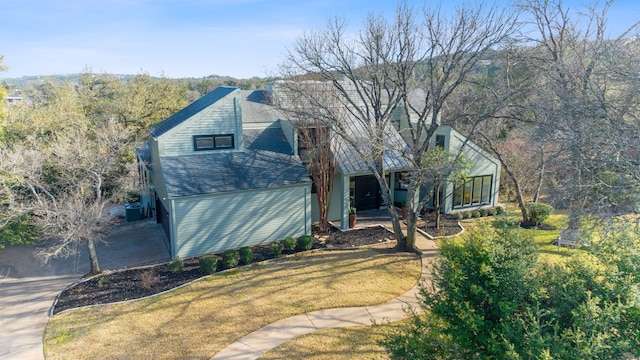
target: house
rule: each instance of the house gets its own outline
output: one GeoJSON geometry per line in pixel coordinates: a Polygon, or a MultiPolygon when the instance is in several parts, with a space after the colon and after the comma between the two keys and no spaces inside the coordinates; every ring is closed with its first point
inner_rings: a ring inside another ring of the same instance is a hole
{"type": "Polygon", "coordinates": [[[150,132],[150,140],[137,151],[143,188],[141,199],[148,214],[156,217],[165,233],[171,256],[182,258],[274,241],[290,236],[295,237],[311,233],[311,182],[302,163],[291,147],[292,130],[274,117],[269,107],[261,103],[260,92],[246,92],[234,87],[219,87],[158,124],[150,132]]]}
{"type": "MultiPolygon", "coordinates": [[[[303,161],[304,148],[294,122],[286,119],[270,105],[274,89],[247,91],[232,87],[219,87],[163,121],[150,130],[150,140],[138,149],[142,192],[141,199],[147,214],[154,217],[162,225],[172,257],[186,257],[275,241],[290,236],[310,235],[312,223],[319,220],[316,195],[303,161]]],[[[337,163],[328,219],[347,229],[349,209],[352,205],[359,211],[388,207],[383,200],[378,182],[352,145],[339,138],[331,150],[337,163]]],[[[464,150],[468,161],[475,164],[469,172],[469,181],[461,186],[446,184],[443,190],[444,213],[497,205],[500,163],[473,143],[467,141],[464,150]]],[[[406,148],[401,129],[390,126],[385,131],[385,141],[392,145],[383,154],[385,175],[391,189],[392,201],[398,203],[406,200],[406,188],[402,177],[412,167],[402,152],[406,148]]],[[[436,141],[447,150],[454,151],[462,146],[465,137],[450,127],[442,126],[437,131],[436,141]]],[[[355,123],[351,130],[355,137],[361,131],[355,123]]]]}

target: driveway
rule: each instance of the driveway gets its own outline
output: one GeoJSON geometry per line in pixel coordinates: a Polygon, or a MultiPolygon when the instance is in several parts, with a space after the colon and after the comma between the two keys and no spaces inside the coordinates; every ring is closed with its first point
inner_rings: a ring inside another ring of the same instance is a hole
{"type": "MultiPolygon", "coordinates": [[[[82,247],[78,256],[65,259],[55,259],[44,265],[33,257],[34,246],[12,246],[0,250],[0,360],[9,359],[44,359],[42,341],[48,318],[48,312],[57,294],[90,270],[87,249],[82,247]]],[[[95,245],[100,265],[103,270],[166,262],[169,258],[169,252],[159,227],[153,220],[143,220],[115,226],[106,242],[95,245]]]]}

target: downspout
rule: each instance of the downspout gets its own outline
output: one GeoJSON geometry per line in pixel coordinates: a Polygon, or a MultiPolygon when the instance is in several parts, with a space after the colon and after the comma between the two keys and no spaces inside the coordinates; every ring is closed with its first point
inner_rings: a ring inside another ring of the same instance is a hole
{"type": "Polygon", "coordinates": [[[172,241],[170,241],[171,249],[171,258],[176,258],[177,254],[176,244],[178,240],[177,238],[176,223],[175,206],[174,201],[173,199],[169,199],[171,219],[170,223],[170,227],[171,237],[172,241]]]}

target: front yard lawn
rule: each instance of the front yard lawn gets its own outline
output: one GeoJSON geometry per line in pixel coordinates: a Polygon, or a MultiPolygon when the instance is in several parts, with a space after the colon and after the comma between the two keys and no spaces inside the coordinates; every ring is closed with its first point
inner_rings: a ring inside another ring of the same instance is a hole
{"type": "Polygon", "coordinates": [[[236,340],[272,322],[291,316],[320,309],[380,304],[399,296],[416,284],[420,275],[421,264],[418,256],[406,253],[396,253],[388,249],[362,249],[347,251],[325,251],[308,253],[209,277],[166,294],[139,301],[69,311],[51,318],[45,333],[44,349],[47,359],[66,359],[71,358],[94,359],[147,358],[160,359],[205,359],[211,357],[236,340]]]}

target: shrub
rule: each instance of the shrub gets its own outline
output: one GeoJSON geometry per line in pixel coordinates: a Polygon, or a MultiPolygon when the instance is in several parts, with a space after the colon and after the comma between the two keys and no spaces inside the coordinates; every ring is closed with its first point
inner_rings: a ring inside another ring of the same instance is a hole
{"type": "Polygon", "coordinates": [[[527,211],[527,221],[533,224],[539,225],[543,223],[549,216],[553,212],[553,208],[551,205],[539,203],[525,203],[525,207],[527,211]]]}
{"type": "Polygon", "coordinates": [[[501,215],[505,213],[505,211],[503,207],[499,206],[495,208],[496,212],[497,215],[501,215]]]}
{"type": "Polygon", "coordinates": [[[212,274],[216,272],[217,268],[218,259],[215,255],[209,254],[199,257],[199,264],[200,270],[204,273],[208,274],[212,274]]]}
{"type": "Polygon", "coordinates": [[[463,213],[463,217],[466,219],[470,219],[472,216],[472,212],[468,211],[467,211],[463,213]]]}
{"type": "Polygon", "coordinates": [[[180,272],[184,269],[184,264],[183,260],[177,258],[173,258],[168,264],[168,269],[170,273],[175,274],[179,273],[180,272]]]}
{"type": "Polygon", "coordinates": [[[265,256],[261,253],[258,253],[254,254],[254,259],[256,262],[260,262],[265,260],[265,256]]]}
{"type": "Polygon", "coordinates": [[[279,257],[281,254],[284,246],[281,241],[276,241],[272,243],[271,242],[270,246],[272,253],[274,257],[279,257]]]}
{"type": "Polygon", "coordinates": [[[288,237],[283,240],[284,250],[292,251],[295,250],[296,246],[297,243],[295,238],[291,237],[288,237]]]}
{"type": "Polygon", "coordinates": [[[506,217],[502,217],[497,220],[493,222],[493,226],[498,229],[508,229],[515,228],[519,226],[519,222],[517,220],[508,218],[506,217]]]}
{"type": "Polygon", "coordinates": [[[481,217],[486,217],[487,215],[488,214],[486,209],[481,209],[479,210],[480,216],[481,217]]]}
{"type": "Polygon", "coordinates": [[[488,211],[489,216],[494,216],[498,214],[498,212],[497,208],[493,207],[495,208],[490,208],[488,211]]]}
{"type": "Polygon", "coordinates": [[[479,211],[474,211],[472,212],[471,213],[471,217],[474,218],[479,218],[481,216],[479,211]]]}
{"type": "Polygon", "coordinates": [[[149,290],[151,289],[159,282],[160,278],[155,272],[155,271],[151,268],[144,271],[139,275],[139,279],[141,286],[145,289],[149,290]]]}
{"type": "Polygon", "coordinates": [[[239,249],[239,261],[241,265],[246,265],[250,264],[253,260],[253,253],[251,248],[249,247],[243,247],[239,249]]]}
{"type": "Polygon", "coordinates": [[[455,215],[457,220],[462,220],[464,218],[464,214],[462,213],[456,213],[456,215],[455,215]]]}
{"type": "Polygon", "coordinates": [[[296,248],[301,251],[305,251],[311,249],[311,248],[313,244],[313,239],[311,236],[305,235],[301,236],[297,239],[297,243],[296,248]]]}
{"type": "Polygon", "coordinates": [[[222,268],[224,269],[228,269],[236,267],[238,264],[238,253],[236,250],[230,249],[231,250],[226,250],[222,255],[222,268]]]}

